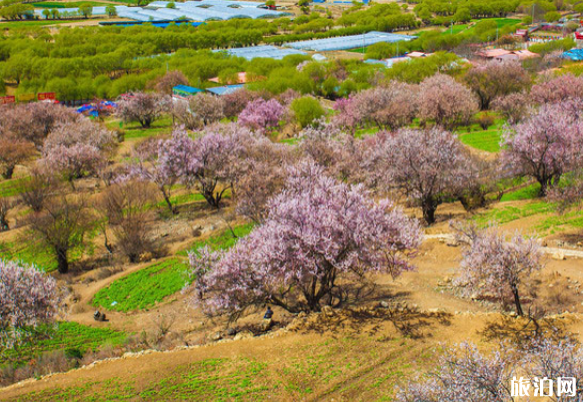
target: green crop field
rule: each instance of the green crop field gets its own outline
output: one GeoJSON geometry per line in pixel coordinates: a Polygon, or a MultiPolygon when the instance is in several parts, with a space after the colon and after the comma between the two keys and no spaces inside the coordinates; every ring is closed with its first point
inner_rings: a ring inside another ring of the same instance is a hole
{"type": "Polygon", "coordinates": [[[507,201],[515,201],[533,199],[537,197],[539,193],[540,189],[540,184],[536,183],[532,184],[507,193],[503,195],[500,201],[504,202],[507,201]]]}
{"type": "Polygon", "coordinates": [[[123,332],[117,331],[107,328],[95,328],[83,325],[73,322],[60,322],[54,328],[45,326],[39,328],[40,335],[28,344],[22,346],[17,354],[14,349],[8,350],[4,350],[0,354],[0,367],[6,364],[9,360],[14,364],[18,365],[27,362],[43,353],[58,351],[77,350],[82,354],[88,351],[95,351],[106,345],[116,346],[121,344],[127,339],[127,334],[123,332]]]}
{"type": "Polygon", "coordinates": [[[19,194],[21,190],[20,189],[21,185],[25,183],[30,178],[26,177],[25,178],[21,178],[8,180],[0,181],[0,197],[11,197],[19,194]]]}
{"type": "MultiPolygon", "coordinates": [[[[481,227],[484,227],[491,223],[495,222],[502,224],[537,215],[540,215],[541,219],[538,223],[532,225],[531,229],[539,235],[552,234],[570,228],[580,229],[583,228],[583,210],[577,209],[561,214],[557,211],[556,206],[551,203],[541,201],[537,201],[519,206],[503,206],[503,204],[498,208],[476,215],[473,220],[481,227]]],[[[533,192],[538,188],[535,184],[524,188],[523,194],[527,194],[533,192]]]]}
{"type": "Polygon", "coordinates": [[[105,125],[111,129],[120,129],[124,131],[126,140],[132,140],[141,139],[149,137],[167,134],[171,134],[173,125],[171,117],[165,117],[153,122],[150,128],[142,128],[140,124],[136,122],[124,123],[114,119],[106,120],[105,125]]]}
{"type": "Polygon", "coordinates": [[[488,152],[495,153],[499,152],[500,150],[501,130],[496,128],[483,131],[474,131],[469,133],[459,134],[460,141],[465,144],[471,147],[488,152]]]}
{"type": "Polygon", "coordinates": [[[519,207],[511,206],[506,206],[499,208],[490,210],[484,213],[475,216],[474,219],[478,225],[483,227],[494,222],[501,224],[507,223],[515,220],[543,213],[553,212],[554,208],[551,204],[544,202],[536,202],[534,203],[530,203],[519,207]]]}
{"type": "Polygon", "coordinates": [[[95,296],[93,302],[93,306],[100,306],[110,310],[126,312],[130,311],[150,308],[168,296],[180,291],[189,281],[186,271],[187,265],[186,261],[180,258],[175,257],[151,265],[116,281],[107,287],[100,290],[95,296]]]}
{"type": "Polygon", "coordinates": [[[207,245],[212,251],[228,249],[233,246],[239,238],[243,237],[250,233],[254,227],[253,223],[243,225],[237,226],[232,229],[236,237],[234,237],[230,230],[227,229],[217,235],[204,240],[197,241],[190,245],[187,249],[180,252],[179,255],[186,256],[189,251],[194,251],[207,245]]]}
{"type": "Polygon", "coordinates": [[[218,235],[193,243],[188,249],[179,253],[180,257],[174,257],[151,265],[116,281],[107,287],[100,290],[93,299],[93,306],[100,306],[110,310],[126,312],[136,310],[147,309],[162,301],[167,297],[179,291],[191,280],[187,274],[187,263],[185,257],[189,250],[195,250],[206,245],[213,250],[227,249],[233,246],[239,237],[247,235],[253,229],[253,224],[247,224],[232,228],[238,238],[233,236],[229,230],[225,230],[218,235]]]}

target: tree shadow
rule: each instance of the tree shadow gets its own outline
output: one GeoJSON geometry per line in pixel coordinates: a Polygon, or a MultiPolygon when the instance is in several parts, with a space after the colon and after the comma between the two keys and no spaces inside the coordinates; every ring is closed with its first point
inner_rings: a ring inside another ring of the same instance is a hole
{"type": "Polygon", "coordinates": [[[533,339],[549,339],[558,340],[566,338],[569,333],[566,328],[566,322],[547,318],[538,319],[531,317],[521,317],[501,316],[503,317],[488,322],[482,330],[477,332],[483,337],[485,341],[496,341],[500,342],[509,341],[514,344],[519,345],[531,343],[533,339]]]}
{"type": "Polygon", "coordinates": [[[288,329],[293,331],[302,332],[329,333],[334,337],[343,336],[339,334],[365,334],[373,335],[383,331],[383,324],[390,321],[398,333],[402,336],[415,339],[419,339],[431,336],[430,329],[438,325],[450,325],[451,315],[446,313],[434,313],[422,312],[417,309],[393,305],[383,307],[344,309],[339,310],[325,309],[321,312],[298,318],[291,323],[288,329]]]}

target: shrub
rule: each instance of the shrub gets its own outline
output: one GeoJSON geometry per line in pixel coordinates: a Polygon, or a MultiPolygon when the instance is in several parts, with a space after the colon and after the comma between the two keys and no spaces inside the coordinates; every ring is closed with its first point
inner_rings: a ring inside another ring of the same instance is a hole
{"type": "Polygon", "coordinates": [[[317,120],[326,113],[318,100],[309,96],[305,96],[307,97],[297,98],[291,102],[290,108],[294,114],[296,120],[302,129],[303,128],[312,124],[316,120],[317,120]]]}

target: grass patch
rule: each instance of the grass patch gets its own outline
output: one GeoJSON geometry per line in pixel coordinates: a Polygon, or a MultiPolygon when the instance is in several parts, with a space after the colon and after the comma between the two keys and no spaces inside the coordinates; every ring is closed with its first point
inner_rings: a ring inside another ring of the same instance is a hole
{"type": "Polygon", "coordinates": [[[11,197],[20,194],[22,185],[28,181],[30,177],[25,177],[21,178],[13,179],[8,180],[0,181],[0,197],[11,197]]]}
{"type": "Polygon", "coordinates": [[[461,134],[459,137],[462,143],[471,147],[477,149],[492,153],[496,153],[500,151],[500,147],[499,143],[501,138],[501,134],[500,130],[488,130],[484,131],[473,132],[465,134],[461,134]]]}
{"type": "Polygon", "coordinates": [[[442,32],[442,35],[448,35],[453,33],[455,35],[464,32],[470,33],[474,31],[476,23],[483,21],[496,21],[498,28],[500,28],[511,25],[517,25],[522,21],[518,19],[508,18],[488,18],[486,19],[474,19],[470,21],[474,24],[464,24],[454,25],[453,28],[449,27],[442,32]]]}
{"type": "MultiPolygon", "coordinates": [[[[32,240],[24,242],[20,241],[14,242],[0,242],[0,255],[2,259],[19,261],[26,264],[33,265],[46,272],[50,272],[56,270],[58,266],[56,259],[53,254],[49,250],[32,240]]],[[[74,250],[70,255],[70,262],[78,261],[82,254],[82,250],[74,250]]]]}
{"type": "Polygon", "coordinates": [[[552,204],[544,202],[534,202],[520,207],[508,206],[491,210],[475,216],[474,219],[479,226],[484,227],[488,225],[489,223],[494,222],[501,224],[507,223],[515,220],[543,213],[553,212],[555,209],[552,204]]]}
{"type": "Polygon", "coordinates": [[[236,226],[232,229],[236,237],[234,237],[230,230],[226,229],[219,234],[208,238],[204,240],[198,240],[193,243],[185,250],[178,253],[178,255],[186,256],[190,251],[194,251],[205,246],[207,246],[214,251],[227,249],[235,245],[238,239],[247,235],[252,231],[254,224],[252,223],[236,226]]]}
{"type": "Polygon", "coordinates": [[[240,359],[236,361],[215,358],[204,360],[178,368],[175,375],[164,379],[150,386],[139,394],[140,398],[148,399],[153,398],[165,400],[213,400],[217,401],[236,400],[264,400],[269,394],[269,387],[259,384],[267,368],[267,364],[248,359],[240,359]]]}
{"type": "Polygon", "coordinates": [[[288,138],[280,140],[279,142],[283,144],[290,145],[296,145],[300,143],[301,141],[301,139],[297,137],[291,137],[293,138],[288,138]]]}
{"type": "Polygon", "coordinates": [[[186,273],[187,263],[179,258],[175,257],[170,259],[156,263],[118,280],[97,292],[93,300],[93,306],[100,306],[110,310],[125,312],[150,308],[167,297],[181,290],[189,282],[186,273]]]}
{"type": "MultiPolygon", "coordinates": [[[[181,194],[170,197],[170,200],[172,204],[177,206],[186,204],[198,201],[206,201],[204,197],[199,193],[184,193],[186,194],[181,194]]],[[[156,208],[167,208],[167,203],[163,200],[156,204],[156,208]]]]}
{"type": "Polygon", "coordinates": [[[375,127],[371,127],[359,129],[356,130],[354,136],[356,138],[361,138],[367,136],[373,136],[377,134],[380,130],[378,127],[374,126],[375,127]]]}
{"type": "Polygon", "coordinates": [[[479,125],[476,124],[466,127],[467,132],[466,133],[458,131],[458,136],[461,142],[468,146],[484,151],[492,153],[496,153],[500,151],[500,143],[502,136],[502,130],[506,120],[498,119],[495,123],[486,130],[482,130],[479,125]]]}
{"type": "Polygon", "coordinates": [[[106,126],[111,129],[121,129],[125,131],[125,140],[133,140],[146,138],[171,133],[173,126],[171,117],[165,117],[153,122],[150,128],[142,128],[140,124],[136,122],[124,123],[117,120],[110,120],[106,122],[106,126]]]}
{"type": "MultiPolygon", "coordinates": [[[[35,358],[44,353],[57,351],[74,349],[78,350],[82,353],[89,351],[96,351],[106,344],[114,346],[122,344],[127,339],[127,334],[123,332],[117,331],[107,328],[95,328],[83,325],[73,322],[60,322],[54,328],[51,326],[42,326],[39,330],[40,336],[22,347],[18,357],[13,350],[3,351],[0,356],[5,356],[12,360],[13,364],[20,365],[35,358]],[[17,359],[15,363],[13,359],[17,359]]],[[[0,366],[7,364],[9,360],[0,360],[0,366]]]]}
{"type": "Polygon", "coordinates": [[[529,185],[507,193],[502,196],[500,202],[525,200],[534,199],[538,197],[540,190],[540,185],[538,182],[529,185]]]}
{"type": "Polygon", "coordinates": [[[537,231],[550,231],[552,235],[557,231],[561,231],[568,227],[579,229],[583,229],[583,210],[579,209],[562,214],[551,216],[545,219],[539,224],[535,227],[537,231]]]}
{"type": "Polygon", "coordinates": [[[213,250],[226,249],[231,247],[236,243],[237,239],[246,235],[252,230],[254,224],[247,224],[233,228],[237,238],[233,237],[230,231],[226,230],[215,236],[195,242],[186,250],[181,251],[178,256],[151,265],[116,281],[107,287],[100,290],[93,299],[93,306],[100,306],[109,310],[124,312],[147,309],[162,301],[167,297],[172,295],[181,290],[190,280],[187,275],[187,262],[179,256],[187,256],[189,250],[194,250],[207,245],[213,250]]]}

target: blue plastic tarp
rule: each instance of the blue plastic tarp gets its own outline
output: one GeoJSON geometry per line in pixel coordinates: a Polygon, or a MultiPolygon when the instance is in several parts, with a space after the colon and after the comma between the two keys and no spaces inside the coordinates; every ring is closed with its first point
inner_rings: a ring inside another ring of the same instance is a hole
{"type": "Polygon", "coordinates": [[[573,49],[563,53],[561,56],[562,58],[569,59],[575,61],[582,61],[583,59],[583,49],[573,49]]]}

